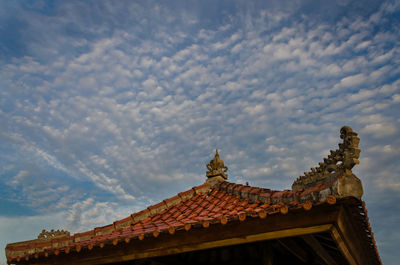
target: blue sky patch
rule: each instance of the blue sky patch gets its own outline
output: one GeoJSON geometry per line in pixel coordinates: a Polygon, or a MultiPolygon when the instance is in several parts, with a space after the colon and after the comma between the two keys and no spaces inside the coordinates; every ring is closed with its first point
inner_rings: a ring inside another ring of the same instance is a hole
{"type": "Polygon", "coordinates": [[[400,6],[398,1],[314,1],[300,2],[272,1],[145,1],[4,1],[0,3],[0,220],[1,248],[8,242],[30,239],[39,233],[43,224],[49,225],[48,229],[66,229],[77,232],[108,224],[170,196],[204,182],[207,164],[217,148],[228,167],[229,181],[277,189],[288,189],[298,176],[321,161],[339,142],[339,129],[346,124],[359,133],[361,153],[360,164],[353,169],[363,182],[366,202],[381,256],[385,264],[396,264],[399,257],[395,242],[400,241],[400,232],[392,226],[399,218],[397,203],[400,198],[400,169],[397,159],[400,155],[400,6]],[[23,225],[17,236],[8,232],[23,225]]]}

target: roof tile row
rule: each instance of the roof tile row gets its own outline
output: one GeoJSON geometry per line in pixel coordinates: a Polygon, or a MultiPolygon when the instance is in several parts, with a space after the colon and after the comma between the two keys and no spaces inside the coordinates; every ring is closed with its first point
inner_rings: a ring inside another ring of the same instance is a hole
{"type": "Polygon", "coordinates": [[[38,242],[17,246],[8,245],[7,248],[18,254],[9,258],[9,262],[23,258],[37,258],[41,256],[56,255],[73,251],[79,252],[83,248],[90,250],[96,247],[104,247],[104,245],[116,245],[122,242],[128,243],[133,239],[143,240],[147,236],[158,237],[160,233],[167,233],[171,235],[180,230],[190,230],[193,226],[207,228],[212,224],[219,223],[223,225],[234,220],[244,221],[248,218],[265,218],[269,215],[281,213],[285,214],[294,209],[301,209],[310,210],[314,204],[325,203],[334,204],[336,200],[335,196],[330,196],[329,185],[323,185],[297,193],[288,190],[278,191],[225,182],[212,186],[205,184],[196,187],[165,200],[142,211],[103,227],[99,227],[89,231],[58,239],[45,242],[38,242]],[[319,197],[318,193],[327,188],[324,197],[319,197]]]}

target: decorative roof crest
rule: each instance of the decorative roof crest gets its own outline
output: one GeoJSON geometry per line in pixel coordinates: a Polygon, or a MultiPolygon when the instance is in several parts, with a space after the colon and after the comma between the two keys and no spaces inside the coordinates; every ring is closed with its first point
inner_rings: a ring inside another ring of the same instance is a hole
{"type": "Polygon", "coordinates": [[[38,239],[45,240],[50,240],[54,238],[67,237],[71,236],[70,235],[70,232],[63,230],[56,230],[56,232],[53,228],[51,231],[46,231],[44,228],[41,233],[38,235],[38,239]]]}
{"type": "Polygon", "coordinates": [[[207,165],[208,172],[207,170],[206,175],[209,178],[220,176],[224,178],[225,179],[229,178],[228,177],[226,173],[228,169],[229,168],[224,165],[224,161],[220,159],[218,152],[218,149],[216,149],[216,153],[214,157],[207,165]]]}
{"type": "Polygon", "coordinates": [[[343,139],[343,143],[339,143],[339,149],[331,150],[327,158],[324,158],[324,162],[320,162],[318,167],[313,168],[308,172],[304,172],[304,176],[300,176],[292,185],[292,189],[296,191],[301,188],[307,188],[314,185],[319,182],[325,182],[337,177],[344,175],[352,175],[351,169],[357,164],[359,164],[360,149],[357,148],[360,140],[357,136],[357,133],[352,130],[349,126],[343,126],[340,131],[340,138],[343,139]]]}

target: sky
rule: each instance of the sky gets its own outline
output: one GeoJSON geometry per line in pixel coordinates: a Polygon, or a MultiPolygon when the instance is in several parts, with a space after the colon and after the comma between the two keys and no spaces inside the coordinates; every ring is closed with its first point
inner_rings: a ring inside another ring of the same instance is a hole
{"type": "MultiPolygon", "coordinates": [[[[400,1],[281,1],[56,1],[0,1],[0,249],[8,243],[36,238],[42,229],[66,229],[73,233],[108,224],[204,182],[207,163],[212,159],[217,147],[228,168],[229,181],[274,189],[289,189],[294,180],[310,168],[318,165],[340,141],[339,130],[344,124],[352,127],[360,136],[360,163],[353,170],[363,183],[366,206],[383,264],[398,264],[400,235],[400,69],[400,1]]],[[[0,252],[0,264],[5,262],[4,250],[0,252]]]]}

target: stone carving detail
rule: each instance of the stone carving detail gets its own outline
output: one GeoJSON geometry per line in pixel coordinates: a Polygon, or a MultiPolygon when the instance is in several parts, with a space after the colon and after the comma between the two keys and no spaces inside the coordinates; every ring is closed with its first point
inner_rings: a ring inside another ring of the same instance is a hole
{"type": "Polygon", "coordinates": [[[339,149],[330,151],[330,155],[326,158],[324,158],[324,162],[320,162],[319,167],[311,168],[311,172],[304,172],[304,176],[301,176],[293,183],[292,188],[295,191],[301,188],[307,188],[314,185],[318,182],[323,182],[330,181],[331,179],[339,176],[352,174],[351,169],[355,166],[353,165],[359,164],[359,159],[360,149],[358,149],[359,139],[356,132],[354,132],[349,126],[343,126],[340,131],[340,138],[343,139],[343,143],[339,143],[339,149]]]}
{"type": "Polygon", "coordinates": [[[214,158],[207,165],[208,172],[207,170],[206,175],[209,178],[216,176],[221,176],[225,179],[229,178],[228,177],[226,173],[228,169],[224,164],[224,161],[220,159],[218,152],[218,150],[216,150],[216,153],[214,158]]]}
{"type": "Polygon", "coordinates": [[[38,235],[38,239],[46,240],[55,238],[64,237],[70,236],[70,232],[62,230],[56,230],[56,232],[53,228],[51,231],[46,231],[44,228],[41,233],[38,235]]]}

